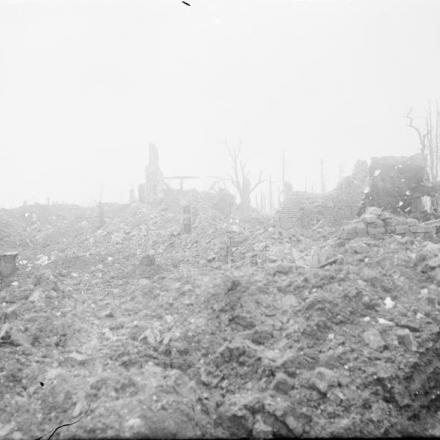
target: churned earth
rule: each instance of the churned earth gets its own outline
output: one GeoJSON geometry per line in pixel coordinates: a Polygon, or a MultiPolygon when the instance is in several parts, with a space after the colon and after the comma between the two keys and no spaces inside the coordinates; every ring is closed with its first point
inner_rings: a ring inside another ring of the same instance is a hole
{"type": "Polygon", "coordinates": [[[48,439],[56,428],[60,427],[52,438],[170,437],[278,437],[440,435],[440,308],[440,245],[407,235],[346,237],[334,228],[284,232],[271,217],[257,216],[231,223],[199,199],[192,234],[181,234],[181,216],[176,201],[155,206],[105,205],[105,225],[99,225],[96,209],[64,205],[36,205],[0,211],[0,249],[19,251],[18,272],[1,282],[0,302],[0,439],[48,439]]]}

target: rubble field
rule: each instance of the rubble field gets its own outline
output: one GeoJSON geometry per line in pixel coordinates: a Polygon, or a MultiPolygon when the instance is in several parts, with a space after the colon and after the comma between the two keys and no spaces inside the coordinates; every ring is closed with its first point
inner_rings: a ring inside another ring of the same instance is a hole
{"type": "Polygon", "coordinates": [[[100,228],[97,209],[65,205],[35,205],[0,211],[0,249],[19,252],[17,273],[0,281],[0,439],[47,439],[60,427],[51,438],[246,437],[356,437],[440,435],[440,247],[435,234],[411,222],[399,228],[390,220],[367,217],[341,229],[321,227],[307,230],[282,231],[271,217],[255,216],[232,223],[200,200],[191,234],[182,234],[180,206],[168,202],[153,208],[145,205],[105,205],[105,224],[100,228]]]}

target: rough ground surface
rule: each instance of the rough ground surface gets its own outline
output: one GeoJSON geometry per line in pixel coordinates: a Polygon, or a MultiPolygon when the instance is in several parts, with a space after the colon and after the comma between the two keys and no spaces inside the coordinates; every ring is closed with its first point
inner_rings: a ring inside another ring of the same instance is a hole
{"type": "Polygon", "coordinates": [[[232,226],[201,203],[192,235],[180,235],[181,218],[174,205],[162,205],[154,210],[137,206],[106,206],[106,225],[99,229],[96,210],[71,206],[30,206],[0,213],[0,248],[20,251],[18,273],[2,282],[0,300],[0,439],[47,438],[58,425],[78,422],[59,429],[53,438],[142,437],[275,437],[440,435],[440,313],[438,307],[440,276],[440,246],[418,238],[399,236],[345,238],[335,230],[318,230],[286,235],[266,218],[253,218],[232,226]]]}

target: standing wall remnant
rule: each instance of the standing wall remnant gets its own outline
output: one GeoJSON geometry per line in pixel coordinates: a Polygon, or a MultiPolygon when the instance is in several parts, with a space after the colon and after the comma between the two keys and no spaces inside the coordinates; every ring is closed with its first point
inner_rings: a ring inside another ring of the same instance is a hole
{"type": "Polygon", "coordinates": [[[164,190],[164,180],[163,175],[159,167],[159,156],[157,148],[154,144],[150,143],[149,146],[149,161],[145,171],[145,181],[146,201],[150,202],[154,201],[163,196],[164,190]]]}

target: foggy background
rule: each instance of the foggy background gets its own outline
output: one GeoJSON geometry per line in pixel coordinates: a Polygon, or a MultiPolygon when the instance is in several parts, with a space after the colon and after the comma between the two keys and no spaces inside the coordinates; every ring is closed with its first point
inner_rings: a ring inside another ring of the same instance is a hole
{"type": "MultiPolygon", "coordinates": [[[[440,96],[440,3],[435,1],[399,1],[189,0],[191,8],[176,0],[108,1],[2,1],[0,5],[0,207],[13,207],[26,201],[45,203],[48,197],[53,201],[87,204],[96,203],[102,186],[103,201],[127,202],[129,187],[143,181],[149,141],[159,147],[161,168],[166,176],[185,174],[201,176],[224,175],[230,172],[224,139],[234,146],[242,139],[243,151],[255,179],[260,169],[275,182],[281,179],[281,152],[286,151],[286,179],[292,182],[294,189],[304,189],[306,176],[309,189],[320,190],[320,159],[324,159],[327,188],[334,186],[342,170],[348,175],[356,159],[379,155],[407,155],[418,151],[418,142],[405,117],[410,106],[422,117],[428,99],[440,96]]],[[[209,179],[196,184],[207,188],[209,179]]]]}

